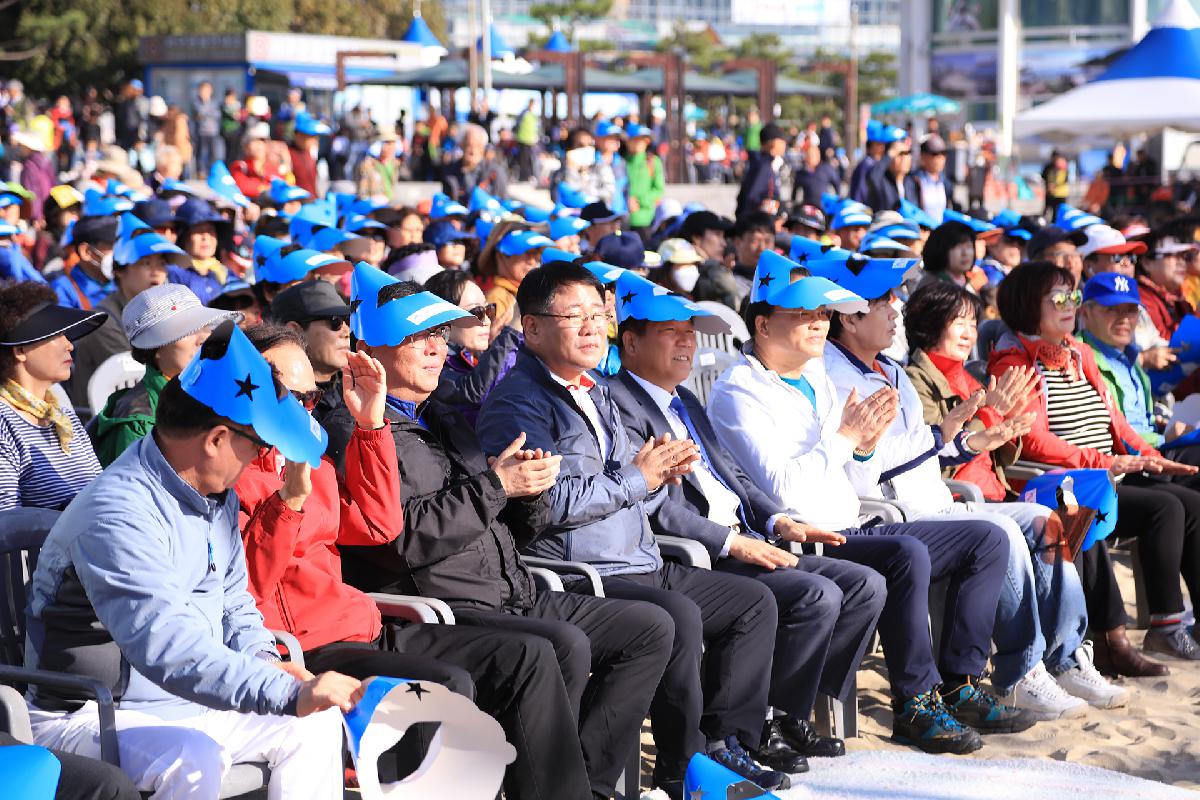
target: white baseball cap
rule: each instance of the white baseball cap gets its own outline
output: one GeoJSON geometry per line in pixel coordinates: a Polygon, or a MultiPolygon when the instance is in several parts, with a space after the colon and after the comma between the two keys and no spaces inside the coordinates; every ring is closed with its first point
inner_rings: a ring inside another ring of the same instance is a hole
{"type": "Polygon", "coordinates": [[[1096,253],[1109,254],[1144,254],[1147,249],[1145,242],[1135,241],[1127,241],[1124,235],[1116,229],[1104,224],[1096,224],[1086,227],[1083,231],[1087,237],[1086,242],[1078,247],[1078,252],[1081,257],[1086,257],[1096,253]]]}
{"type": "Polygon", "coordinates": [[[704,259],[689,241],[679,238],[672,238],[664,241],[660,246],[658,252],[664,263],[678,265],[699,263],[704,259]]]}
{"type": "Polygon", "coordinates": [[[1198,245],[1193,242],[1182,241],[1175,237],[1168,236],[1159,240],[1156,246],[1155,251],[1156,255],[1161,256],[1181,253],[1197,249],[1198,245]]]}

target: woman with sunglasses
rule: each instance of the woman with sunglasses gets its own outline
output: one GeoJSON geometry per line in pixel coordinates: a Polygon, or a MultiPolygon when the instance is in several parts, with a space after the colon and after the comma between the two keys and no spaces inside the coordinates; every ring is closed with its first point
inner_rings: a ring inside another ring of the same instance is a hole
{"type": "Polygon", "coordinates": [[[1184,258],[1196,250],[1196,244],[1161,232],[1155,232],[1149,242],[1149,252],[1137,263],[1137,280],[1142,299],[1142,303],[1162,338],[1169,340],[1183,318],[1196,311],[1183,296],[1182,292],[1187,274],[1187,262],[1184,258]]]}
{"type": "Polygon", "coordinates": [[[239,313],[205,308],[193,291],[179,284],[167,283],[146,289],[132,298],[124,308],[122,323],[132,350],[132,358],[146,367],[145,375],[136,385],[113,392],[89,429],[100,464],[107,467],[131,445],[145,437],[153,427],[160,393],[169,380],[182,372],[216,325],[228,319],[239,322],[243,316],[239,313]]]}
{"type": "MultiPolygon", "coordinates": [[[[1077,309],[1082,299],[1070,272],[1049,262],[1029,262],[1016,267],[999,286],[999,312],[1010,330],[1001,337],[991,354],[987,371],[998,378],[1014,367],[1034,367],[1040,378],[1040,395],[1028,408],[1037,415],[1032,431],[1021,438],[1022,458],[1066,469],[1103,468],[1122,481],[1117,485],[1118,511],[1115,538],[1137,537],[1152,621],[1144,646],[1145,650],[1200,661],[1200,647],[1182,623],[1184,607],[1178,578],[1182,575],[1192,597],[1200,597],[1200,492],[1158,478],[1196,473],[1197,469],[1165,458],[1134,430],[1113,400],[1101,376],[1091,349],[1074,338],[1077,309]]],[[[1133,651],[1125,635],[1125,611],[1105,548],[1094,547],[1080,555],[1091,629],[1105,634],[1097,637],[1095,663],[1102,671],[1134,676],[1165,675],[1166,667],[1146,661],[1133,651]]]]}
{"type": "Polygon", "coordinates": [[[522,334],[508,324],[511,318],[511,307],[508,319],[500,317],[495,303],[488,303],[484,294],[466,272],[444,271],[431,276],[425,283],[425,289],[469,312],[488,325],[451,329],[448,354],[442,373],[440,386],[434,395],[439,401],[455,407],[473,426],[480,407],[494,386],[505,376],[515,363],[516,353],[523,340],[522,334]]]}

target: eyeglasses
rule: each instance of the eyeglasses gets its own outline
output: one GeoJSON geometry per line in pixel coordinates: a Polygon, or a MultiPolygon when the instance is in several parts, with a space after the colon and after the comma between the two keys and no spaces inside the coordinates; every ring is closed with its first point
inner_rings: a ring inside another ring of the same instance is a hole
{"type": "Polygon", "coordinates": [[[265,449],[270,449],[272,445],[263,440],[253,433],[248,433],[238,428],[229,426],[228,429],[235,435],[249,441],[257,446],[260,450],[265,449]]]}
{"type": "Polygon", "coordinates": [[[1082,301],[1082,292],[1078,290],[1068,292],[1059,290],[1053,293],[1048,298],[1058,311],[1065,310],[1069,307],[1075,308],[1079,306],[1082,301]]]}
{"type": "Polygon", "coordinates": [[[589,314],[584,314],[580,312],[569,314],[559,314],[547,313],[533,314],[533,316],[554,318],[564,320],[569,328],[581,328],[586,320],[596,325],[606,325],[609,319],[609,314],[606,312],[600,312],[589,314]]]}
{"type": "Polygon", "coordinates": [[[423,348],[430,342],[440,338],[443,345],[449,341],[450,328],[449,324],[440,326],[416,333],[406,338],[402,343],[417,349],[423,348]]]}
{"type": "Polygon", "coordinates": [[[305,409],[311,412],[324,396],[324,389],[317,388],[309,391],[290,390],[291,395],[301,402],[305,409]]]}
{"type": "Polygon", "coordinates": [[[822,321],[829,321],[832,316],[832,311],[827,308],[819,308],[814,310],[802,309],[776,309],[775,313],[786,316],[795,317],[800,324],[804,324],[822,321]]]}
{"type": "Polygon", "coordinates": [[[474,315],[480,322],[494,321],[496,316],[497,308],[497,303],[489,303],[489,304],[477,306],[470,308],[464,309],[468,313],[474,315]]]}

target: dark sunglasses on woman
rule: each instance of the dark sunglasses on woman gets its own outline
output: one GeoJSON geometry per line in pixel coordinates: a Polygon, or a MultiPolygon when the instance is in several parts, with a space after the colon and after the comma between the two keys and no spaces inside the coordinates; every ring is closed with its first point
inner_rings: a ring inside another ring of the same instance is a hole
{"type": "Polygon", "coordinates": [[[492,321],[496,318],[497,306],[494,302],[487,304],[464,309],[482,322],[492,321]]]}

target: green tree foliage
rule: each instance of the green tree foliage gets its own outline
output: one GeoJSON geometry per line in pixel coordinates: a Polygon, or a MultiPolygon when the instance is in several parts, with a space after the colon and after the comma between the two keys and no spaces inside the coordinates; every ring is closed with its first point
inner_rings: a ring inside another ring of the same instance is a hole
{"type": "MultiPolygon", "coordinates": [[[[412,19],[413,0],[27,0],[9,9],[0,4],[0,30],[12,31],[11,39],[0,46],[6,51],[33,50],[30,56],[13,64],[13,72],[24,81],[30,94],[76,93],[87,85],[108,86],[139,74],[137,48],[139,36],[162,34],[229,33],[256,30],[400,39],[412,19]]],[[[426,0],[421,5],[424,18],[438,37],[445,41],[447,24],[439,1],[426,0]]]]}
{"type": "Polygon", "coordinates": [[[529,15],[543,22],[547,27],[552,29],[557,25],[571,42],[575,42],[575,28],[580,24],[607,17],[611,10],[613,0],[561,0],[557,2],[539,2],[530,6],[529,15]]]}

